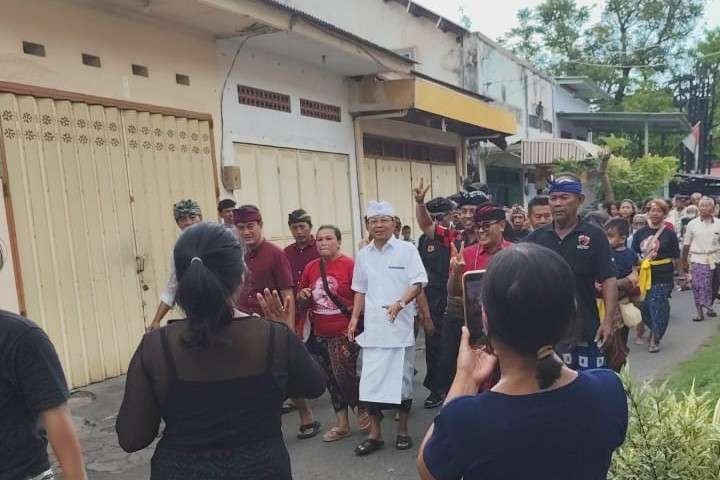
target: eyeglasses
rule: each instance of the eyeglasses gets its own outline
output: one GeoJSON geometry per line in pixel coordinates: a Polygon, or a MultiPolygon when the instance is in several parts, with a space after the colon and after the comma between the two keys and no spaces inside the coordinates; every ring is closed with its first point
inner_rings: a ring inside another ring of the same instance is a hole
{"type": "Polygon", "coordinates": [[[432,214],[430,215],[433,220],[437,221],[441,221],[449,214],[445,213],[435,213],[437,214],[432,214]]]}
{"type": "Polygon", "coordinates": [[[498,221],[487,221],[485,222],[481,222],[476,224],[476,228],[480,230],[486,231],[489,230],[491,226],[496,224],[500,222],[498,221]]]}

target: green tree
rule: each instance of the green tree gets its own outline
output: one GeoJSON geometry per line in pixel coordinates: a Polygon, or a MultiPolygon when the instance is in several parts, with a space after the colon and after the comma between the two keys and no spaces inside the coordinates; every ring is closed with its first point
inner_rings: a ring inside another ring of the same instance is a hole
{"type": "Polygon", "coordinates": [[[605,199],[620,199],[629,198],[638,202],[651,196],[666,184],[676,173],[679,162],[676,157],[665,157],[651,155],[632,160],[619,156],[613,156],[608,160],[607,173],[612,190],[613,198],[605,194],[605,199]]]}
{"type": "Polygon", "coordinates": [[[674,63],[687,48],[687,39],[702,14],[706,0],[604,0],[601,20],[588,26],[589,12],[586,7],[579,7],[575,0],[546,0],[532,9],[525,9],[518,12],[519,26],[511,30],[504,38],[504,43],[516,52],[556,75],[587,75],[597,81],[612,96],[614,105],[621,105],[626,97],[642,81],[668,70],[668,64],[674,63]]]}

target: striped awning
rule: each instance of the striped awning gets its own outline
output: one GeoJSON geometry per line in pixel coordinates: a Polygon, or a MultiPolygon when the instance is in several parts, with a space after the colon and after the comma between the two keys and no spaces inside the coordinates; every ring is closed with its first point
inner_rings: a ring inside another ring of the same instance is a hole
{"type": "Polygon", "coordinates": [[[550,139],[543,139],[521,140],[521,165],[542,165],[551,164],[556,160],[570,160],[581,161],[597,157],[602,150],[602,147],[585,141],[570,139],[561,139],[554,138],[550,139]]]}

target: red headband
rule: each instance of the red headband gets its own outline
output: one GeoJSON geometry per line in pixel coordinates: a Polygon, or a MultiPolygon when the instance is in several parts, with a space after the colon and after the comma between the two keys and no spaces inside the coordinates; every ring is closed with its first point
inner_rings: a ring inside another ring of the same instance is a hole
{"type": "Polygon", "coordinates": [[[235,224],[241,223],[258,222],[262,221],[261,213],[256,207],[250,206],[244,206],[233,210],[233,220],[235,224]]]}

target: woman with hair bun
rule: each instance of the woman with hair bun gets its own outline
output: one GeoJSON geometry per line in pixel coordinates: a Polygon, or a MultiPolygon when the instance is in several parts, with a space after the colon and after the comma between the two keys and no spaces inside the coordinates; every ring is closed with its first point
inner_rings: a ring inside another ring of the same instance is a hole
{"type": "Polygon", "coordinates": [[[242,312],[235,307],[235,293],[241,286],[245,269],[244,250],[233,232],[218,224],[200,223],[182,232],[174,248],[174,259],[178,282],[176,301],[188,317],[144,335],[128,369],[125,394],[116,423],[119,444],[127,452],[139,451],[149,445],[156,439],[162,419],[165,427],[152,459],[151,480],[175,479],[192,480],[216,478],[291,480],[290,461],[281,430],[281,406],[285,398],[317,398],[324,392],[327,380],[321,369],[309,355],[302,342],[286,325],[288,309],[280,305],[278,293],[267,291],[257,299],[271,320],[242,312]]]}
{"type": "Polygon", "coordinates": [[[613,452],[624,442],[628,419],[627,401],[621,381],[615,373],[606,369],[574,371],[563,364],[553,346],[564,340],[572,329],[576,316],[574,275],[568,264],[555,252],[535,244],[523,243],[502,250],[493,257],[485,274],[482,299],[483,321],[489,344],[479,349],[470,346],[468,329],[464,327],[457,363],[457,373],[442,410],[427,434],[418,458],[420,478],[442,480],[458,479],[471,480],[519,479],[564,480],[606,478],[613,452]],[[501,371],[500,381],[488,391],[477,394],[478,388],[492,373],[498,363],[501,371]]]}

